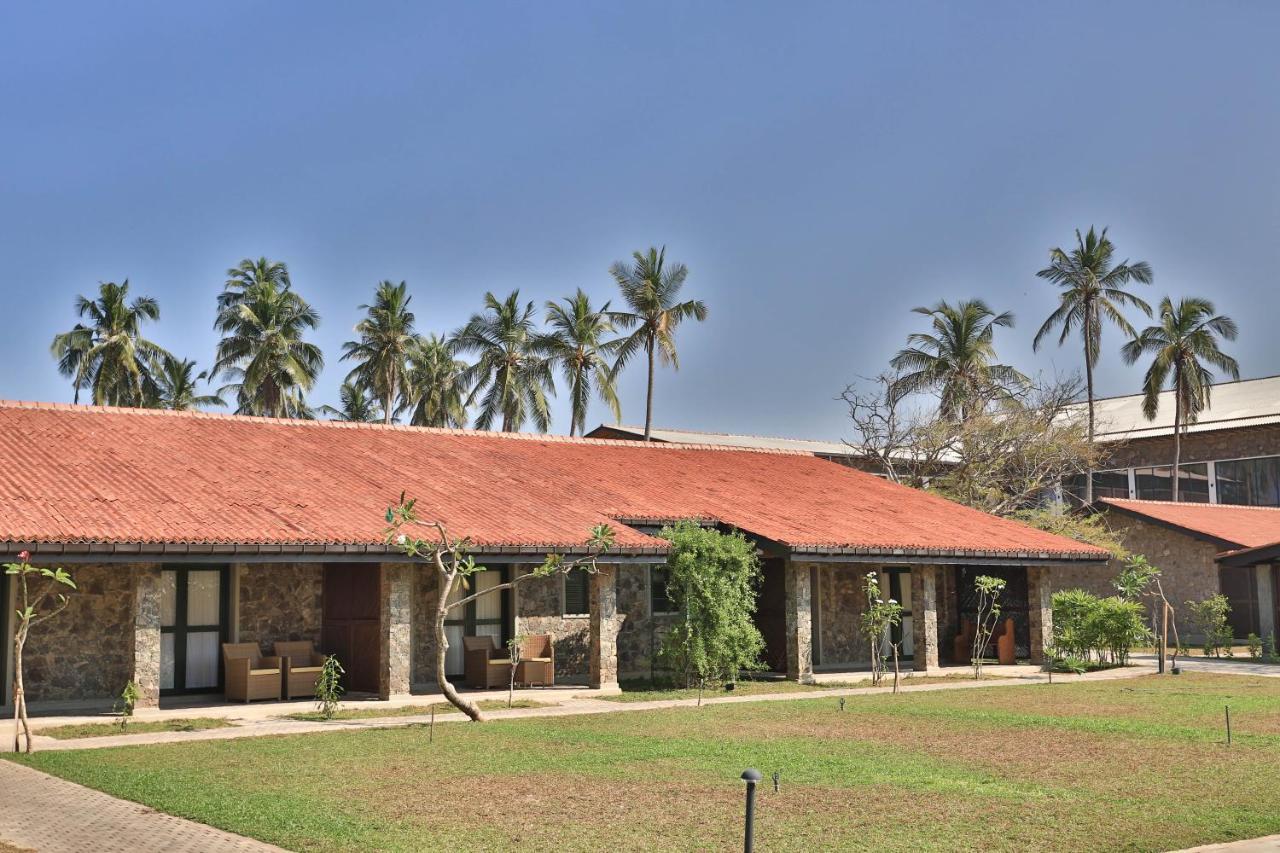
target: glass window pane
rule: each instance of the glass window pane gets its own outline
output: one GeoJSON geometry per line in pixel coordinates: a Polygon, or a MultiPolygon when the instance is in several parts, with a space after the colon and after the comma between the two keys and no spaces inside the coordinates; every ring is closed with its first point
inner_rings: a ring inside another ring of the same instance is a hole
{"type": "Polygon", "coordinates": [[[448,646],[446,653],[446,675],[462,675],[464,671],[464,627],[460,625],[447,625],[445,629],[448,646]]]}
{"type": "MultiPolygon", "coordinates": [[[[502,599],[503,593],[491,593],[475,599],[475,616],[477,620],[500,620],[502,615],[502,599]]],[[[477,593],[483,592],[501,583],[501,572],[493,570],[487,570],[473,576],[475,587],[477,593]]]]}
{"type": "Polygon", "coordinates": [[[589,588],[590,576],[586,571],[578,569],[571,571],[565,576],[564,597],[564,615],[583,615],[589,613],[589,588]]]}
{"type": "Polygon", "coordinates": [[[1127,499],[1129,495],[1129,487],[1128,474],[1126,470],[1106,471],[1095,472],[1093,476],[1094,490],[1094,498],[1114,498],[1127,499]]]}
{"type": "Polygon", "coordinates": [[[1216,478],[1219,503],[1255,506],[1280,506],[1280,457],[1265,457],[1267,458],[1225,461],[1216,463],[1216,478]]]}
{"type": "Polygon", "coordinates": [[[220,587],[221,573],[217,571],[206,571],[188,571],[187,580],[187,624],[193,626],[217,625],[221,624],[220,613],[220,587]]]}
{"type": "Polygon", "coordinates": [[[160,689],[167,690],[174,688],[175,666],[175,636],[171,633],[162,633],[161,638],[161,658],[160,689]]]}
{"type": "Polygon", "coordinates": [[[1203,463],[1179,466],[1179,500],[1183,502],[1209,503],[1209,494],[1207,464],[1203,463]]]}
{"type": "Polygon", "coordinates": [[[217,686],[219,633],[215,631],[195,632],[186,634],[186,659],[185,688],[213,688],[217,686]]]}
{"type": "Polygon", "coordinates": [[[650,582],[651,612],[657,614],[675,612],[675,608],[670,599],[667,588],[669,580],[669,570],[664,566],[656,566],[650,568],[650,582]]]}
{"type": "Polygon", "coordinates": [[[177,571],[167,570],[162,572],[161,591],[161,626],[170,627],[174,626],[176,621],[177,581],[177,571]]]}
{"type": "MultiPolygon", "coordinates": [[[[1170,474],[1171,466],[1161,466],[1135,469],[1135,477],[1138,499],[1172,501],[1172,487],[1170,474]]],[[[1180,466],[1179,489],[1179,501],[1184,502],[1207,503],[1209,499],[1208,489],[1207,464],[1199,463],[1180,466]]]]}

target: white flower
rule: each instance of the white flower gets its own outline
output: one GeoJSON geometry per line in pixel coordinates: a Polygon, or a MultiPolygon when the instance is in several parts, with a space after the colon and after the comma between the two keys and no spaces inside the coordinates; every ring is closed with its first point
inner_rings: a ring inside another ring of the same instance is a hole
{"type": "Polygon", "coordinates": [[[396,540],[397,544],[402,545],[406,543],[407,539],[407,535],[402,533],[398,536],[396,540]]]}
{"type": "Polygon", "coordinates": [[[896,604],[898,603],[896,599],[892,598],[889,598],[888,601],[889,603],[896,604]]]}

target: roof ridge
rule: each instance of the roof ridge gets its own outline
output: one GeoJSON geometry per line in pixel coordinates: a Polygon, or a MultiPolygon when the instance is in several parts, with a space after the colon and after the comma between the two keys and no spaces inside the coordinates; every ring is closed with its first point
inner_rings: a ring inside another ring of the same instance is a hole
{"type": "MultiPolygon", "coordinates": [[[[822,444],[847,444],[842,440],[836,440],[812,438],[798,438],[793,436],[773,435],[758,433],[744,433],[693,429],[664,426],[653,427],[654,431],[682,433],[688,433],[700,435],[740,438],[752,438],[822,444]]],[[[613,429],[618,429],[643,433],[643,426],[622,424],[611,425],[602,423],[598,428],[613,429]]]]}
{"type": "Polygon", "coordinates": [[[1098,498],[1099,502],[1105,503],[1122,504],[1160,505],[1190,508],[1208,508],[1216,510],[1254,510],[1274,512],[1280,512],[1280,507],[1275,507],[1237,504],[1219,504],[1179,501],[1173,501],[1127,498],[1098,498]]]}
{"type": "MultiPolygon", "coordinates": [[[[1280,373],[1244,379],[1229,380],[1212,383],[1211,387],[1215,388],[1226,385],[1232,385],[1263,381],[1270,379],[1280,379],[1280,373]]],[[[1101,401],[1144,397],[1143,392],[1131,394],[1120,394],[1094,398],[1095,405],[1101,401]]],[[[1087,406],[1087,400],[1080,400],[1070,405],[1087,406]]],[[[1163,389],[1160,394],[1172,393],[1172,389],[1163,389]]]]}
{"type": "Polygon", "coordinates": [[[82,414],[106,414],[198,420],[220,420],[265,425],[275,425],[302,428],[361,429],[478,437],[505,440],[528,440],[574,444],[640,447],[656,450],[674,450],[689,449],[725,452],[756,453],[811,457],[810,453],[799,450],[731,446],[692,442],[638,442],[633,440],[593,438],[544,433],[495,431],[473,429],[432,427],[403,424],[366,423],[317,419],[282,418],[200,410],[173,410],[165,409],[0,399],[0,409],[21,409],[70,412],[82,414]]]}

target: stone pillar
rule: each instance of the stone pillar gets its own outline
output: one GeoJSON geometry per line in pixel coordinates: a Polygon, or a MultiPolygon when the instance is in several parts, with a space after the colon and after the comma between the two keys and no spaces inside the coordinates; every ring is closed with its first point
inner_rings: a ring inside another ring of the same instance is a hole
{"type": "Polygon", "coordinates": [[[382,564],[380,568],[379,697],[385,700],[393,696],[409,694],[411,686],[411,658],[412,636],[411,630],[412,566],[408,564],[382,564]]]}
{"type": "Polygon", "coordinates": [[[154,708],[159,706],[161,670],[161,568],[155,565],[136,566],[133,611],[133,669],[132,680],[140,692],[137,707],[154,708]]]}
{"type": "Polygon", "coordinates": [[[1043,664],[1045,657],[1045,648],[1052,646],[1053,640],[1052,611],[1052,574],[1050,565],[1027,566],[1028,600],[1028,618],[1030,634],[1030,661],[1034,664],[1043,664]]]}
{"type": "Polygon", "coordinates": [[[784,567],[785,608],[787,655],[787,678],[805,684],[812,684],[815,680],[813,675],[811,577],[809,565],[787,560],[784,567]]]}
{"type": "Polygon", "coordinates": [[[618,688],[618,664],[617,639],[620,627],[620,620],[617,603],[617,581],[618,567],[613,565],[601,565],[589,577],[589,686],[594,689],[618,688]]]}
{"type": "Polygon", "coordinates": [[[918,565],[911,568],[913,648],[913,669],[920,671],[936,670],[939,666],[938,621],[938,581],[939,567],[932,565],[918,565]]]}
{"type": "Polygon", "coordinates": [[[1273,568],[1271,564],[1260,564],[1255,566],[1256,588],[1256,598],[1258,603],[1259,625],[1258,635],[1265,639],[1276,630],[1275,617],[1276,617],[1273,578],[1273,568]]]}

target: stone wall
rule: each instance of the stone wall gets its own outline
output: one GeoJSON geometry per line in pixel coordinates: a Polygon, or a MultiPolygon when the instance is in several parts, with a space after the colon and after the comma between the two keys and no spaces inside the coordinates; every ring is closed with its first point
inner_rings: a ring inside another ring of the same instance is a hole
{"type": "Polygon", "coordinates": [[[859,620],[866,607],[866,599],[863,589],[864,578],[867,571],[873,571],[874,567],[863,565],[818,564],[819,584],[819,661],[822,666],[849,664],[869,664],[871,656],[865,638],[859,633],[859,620]]]}
{"type": "Polygon", "coordinates": [[[111,698],[117,696],[134,674],[134,593],[137,573],[142,567],[125,564],[107,565],[72,565],[69,570],[77,586],[66,609],[56,617],[40,624],[31,631],[24,655],[24,678],[29,702],[111,698]]]}
{"type": "Polygon", "coordinates": [[[436,570],[433,565],[416,565],[412,583],[412,602],[411,606],[412,620],[411,638],[412,646],[412,684],[423,689],[436,690],[435,658],[436,644],[434,633],[435,608],[437,603],[437,585],[436,570]]]}
{"type": "MultiPolygon", "coordinates": [[[[517,585],[515,592],[515,633],[519,635],[550,634],[554,641],[556,678],[558,682],[585,683],[589,673],[589,619],[587,615],[563,616],[563,576],[557,575],[551,577],[530,579],[517,585]]],[[[523,571],[523,567],[518,567],[516,571],[523,571]]]]}
{"type": "Polygon", "coordinates": [[[276,641],[310,640],[318,644],[321,638],[323,585],[323,565],[316,563],[266,563],[262,564],[243,564],[232,567],[238,577],[238,638],[240,642],[258,642],[265,654],[270,654],[272,645],[276,641]]]}
{"type": "Polygon", "coordinates": [[[648,566],[627,566],[619,568],[617,597],[619,614],[623,617],[618,639],[619,670],[622,678],[648,678],[663,671],[655,658],[667,633],[680,619],[678,614],[651,614],[650,582],[651,576],[648,566]]]}
{"type": "MultiPolygon", "coordinates": [[[[1179,630],[1184,641],[1197,639],[1199,635],[1192,632],[1190,623],[1183,614],[1185,601],[1202,599],[1220,592],[1218,566],[1214,558],[1222,549],[1215,545],[1177,531],[1116,512],[1108,512],[1108,522],[1129,551],[1146,556],[1150,563],[1162,572],[1162,584],[1167,598],[1179,614],[1179,630]]],[[[1097,566],[1062,564],[1055,565],[1052,574],[1053,590],[1080,588],[1100,596],[1114,595],[1116,591],[1112,583],[1124,567],[1121,561],[1111,560],[1104,569],[1097,566]]]]}
{"type": "MultiPolygon", "coordinates": [[[[1280,424],[1183,435],[1181,446],[1181,460],[1182,464],[1259,456],[1280,455],[1280,424]]],[[[1104,464],[1105,468],[1120,468],[1171,465],[1174,456],[1172,435],[1155,438],[1140,438],[1121,443],[1107,444],[1108,458],[1104,464]]]]}

